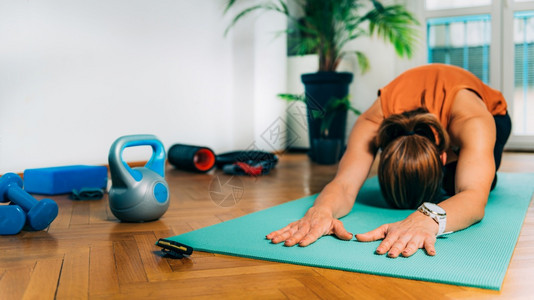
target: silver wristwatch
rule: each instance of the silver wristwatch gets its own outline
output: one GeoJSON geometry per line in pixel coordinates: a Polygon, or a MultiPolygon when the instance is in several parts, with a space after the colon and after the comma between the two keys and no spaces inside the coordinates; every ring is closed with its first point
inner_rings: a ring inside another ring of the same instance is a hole
{"type": "Polygon", "coordinates": [[[430,217],[437,223],[439,227],[438,231],[437,236],[443,235],[445,231],[447,218],[445,210],[439,206],[433,203],[428,202],[424,202],[417,210],[422,213],[430,217]]]}

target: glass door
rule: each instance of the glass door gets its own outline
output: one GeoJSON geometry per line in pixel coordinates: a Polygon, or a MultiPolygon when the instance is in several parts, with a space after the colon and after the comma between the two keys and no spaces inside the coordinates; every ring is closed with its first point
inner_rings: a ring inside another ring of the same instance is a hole
{"type": "Polygon", "coordinates": [[[512,148],[530,150],[534,150],[534,1],[530,0],[510,0],[503,3],[503,92],[509,103],[509,111],[513,121],[512,135],[508,144],[512,148]]]}

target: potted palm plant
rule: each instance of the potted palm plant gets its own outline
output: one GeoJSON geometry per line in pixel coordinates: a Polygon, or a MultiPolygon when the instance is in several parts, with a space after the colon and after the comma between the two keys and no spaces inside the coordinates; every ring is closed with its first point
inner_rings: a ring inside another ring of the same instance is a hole
{"type": "MultiPolygon", "coordinates": [[[[298,55],[302,55],[314,53],[318,54],[318,69],[317,73],[302,74],[301,79],[305,88],[304,100],[308,111],[308,130],[310,141],[310,158],[316,162],[321,151],[316,140],[321,139],[341,140],[344,147],[347,112],[351,105],[339,105],[333,110],[328,106],[342,99],[348,99],[349,85],[352,81],[353,73],[336,71],[341,59],[347,55],[355,55],[362,74],[369,69],[369,63],[365,54],[359,51],[344,51],[346,44],[361,37],[377,35],[393,45],[396,52],[400,57],[411,57],[417,37],[416,27],[419,23],[412,14],[401,5],[383,5],[379,0],[291,0],[293,5],[288,5],[285,0],[271,0],[253,1],[247,0],[251,4],[235,15],[227,29],[227,31],[242,18],[256,11],[273,11],[285,15],[294,26],[286,30],[289,38],[290,51],[298,55]],[[324,135],[325,120],[328,120],[328,135],[324,135]]],[[[225,13],[237,4],[238,0],[229,0],[226,6],[225,13]]]]}

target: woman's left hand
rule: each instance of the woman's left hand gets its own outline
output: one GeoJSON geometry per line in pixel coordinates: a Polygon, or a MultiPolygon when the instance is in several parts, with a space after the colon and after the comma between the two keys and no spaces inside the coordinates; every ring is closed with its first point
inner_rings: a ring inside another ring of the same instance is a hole
{"type": "Polygon", "coordinates": [[[434,220],[418,211],[416,211],[405,219],[401,221],[393,223],[385,224],[369,232],[355,235],[356,239],[361,242],[369,242],[384,239],[377,248],[376,253],[381,255],[387,253],[389,257],[395,258],[402,254],[402,256],[407,257],[412,256],[419,248],[424,248],[427,254],[432,256],[435,255],[435,247],[436,237],[438,230],[438,225],[434,220]]]}

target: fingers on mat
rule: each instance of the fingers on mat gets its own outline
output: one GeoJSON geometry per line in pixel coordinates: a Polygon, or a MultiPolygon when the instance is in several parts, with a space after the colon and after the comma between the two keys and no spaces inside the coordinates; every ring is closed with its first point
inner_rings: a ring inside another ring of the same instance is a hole
{"type": "Polygon", "coordinates": [[[324,234],[319,226],[315,226],[313,227],[312,227],[304,238],[299,242],[299,246],[305,247],[311,244],[320,238],[324,234]]]}
{"type": "Polygon", "coordinates": [[[294,226],[296,222],[293,222],[283,228],[272,232],[267,235],[266,236],[267,239],[271,239],[279,235],[288,230],[293,226],[294,226]]]}
{"type": "Polygon", "coordinates": [[[333,224],[333,234],[340,239],[344,240],[348,240],[352,239],[352,233],[349,233],[345,228],[342,222],[338,220],[335,220],[333,224]]]}
{"type": "Polygon", "coordinates": [[[275,233],[271,238],[271,242],[276,244],[287,240],[289,238],[298,230],[298,227],[296,225],[292,225],[285,228],[276,232],[275,233]]]}
{"type": "Polygon", "coordinates": [[[435,241],[436,241],[435,237],[433,237],[425,239],[424,243],[424,247],[427,254],[431,256],[433,256],[436,254],[435,247],[435,241]]]}
{"type": "Polygon", "coordinates": [[[420,247],[417,246],[417,242],[418,240],[417,236],[412,236],[411,234],[395,235],[390,234],[386,239],[392,238],[393,243],[390,250],[388,252],[388,256],[394,258],[398,257],[407,247],[410,242],[414,242],[416,246],[414,247],[416,250],[420,247]]]}
{"type": "Polygon", "coordinates": [[[385,239],[388,228],[388,224],[384,224],[377,228],[366,233],[360,234],[356,234],[355,236],[358,241],[364,242],[377,241],[375,240],[385,239]]]}
{"type": "Polygon", "coordinates": [[[301,241],[309,232],[310,231],[309,226],[307,223],[301,224],[301,227],[292,234],[286,241],[284,245],[287,246],[293,246],[301,241]]]}
{"type": "Polygon", "coordinates": [[[413,241],[408,242],[406,246],[402,252],[402,256],[407,257],[408,257],[414,254],[420,247],[419,244],[421,243],[418,243],[412,240],[413,241]]]}

